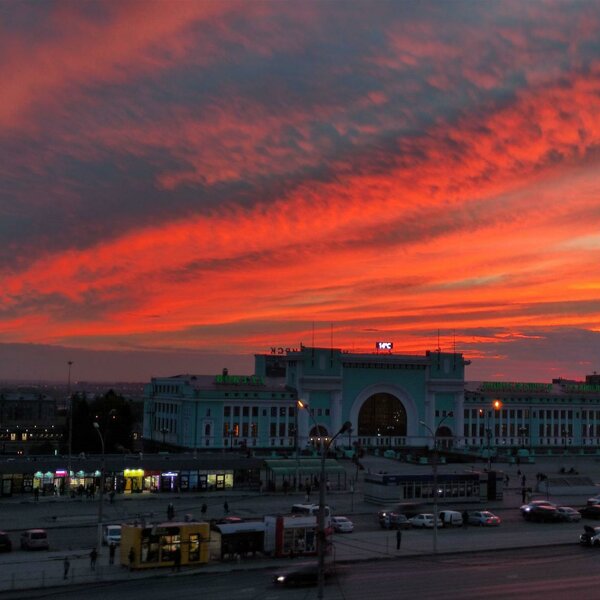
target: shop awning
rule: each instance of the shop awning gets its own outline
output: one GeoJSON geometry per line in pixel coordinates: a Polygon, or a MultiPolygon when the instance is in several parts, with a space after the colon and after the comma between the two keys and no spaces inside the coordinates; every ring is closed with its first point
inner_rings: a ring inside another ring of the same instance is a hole
{"type": "MultiPolygon", "coordinates": [[[[301,476],[311,475],[316,475],[320,474],[321,468],[321,459],[299,459],[297,463],[295,459],[288,459],[286,460],[266,460],[265,464],[268,471],[275,476],[292,477],[297,473],[301,476]]],[[[345,468],[333,459],[325,459],[325,471],[327,475],[340,474],[346,474],[345,468]]]]}

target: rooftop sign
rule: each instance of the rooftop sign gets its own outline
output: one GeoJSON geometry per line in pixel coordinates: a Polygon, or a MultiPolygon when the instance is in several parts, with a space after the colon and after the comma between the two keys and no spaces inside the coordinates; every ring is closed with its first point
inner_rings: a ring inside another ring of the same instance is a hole
{"type": "Polygon", "coordinates": [[[218,375],[217,375],[215,378],[215,384],[238,385],[265,385],[262,377],[253,375],[251,376],[218,375]]]}
{"type": "Polygon", "coordinates": [[[376,350],[392,351],[393,347],[393,342],[387,341],[377,341],[376,344],[376,350]]]}
{"type": "Polygon", "coordinates": [[[600,385],[596,384],[567,384],[564,388],[567,392],[578,393],[600,393],[600,385]]]}
{"type": "Polygon", "coordinates": [[[552,384],[540,383],[501,382],[483,382],[480,387],[480,391],[501,392],[524,392],[549,393],[552,389],[552,384]]]}

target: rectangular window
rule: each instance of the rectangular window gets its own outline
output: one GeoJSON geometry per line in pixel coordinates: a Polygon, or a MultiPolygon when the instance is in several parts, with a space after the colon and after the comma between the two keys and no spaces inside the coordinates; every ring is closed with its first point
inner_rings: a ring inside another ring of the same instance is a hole
{"type": "Polygon", "coordinates": [[[224,417],[230,417],[231,415],[231,407],[226,405],[225,407],[224,405],[224,417]]]}
{"type": "Polygon", "coordinates": [[[276,417],[277,415],[277,407],[271,407],[271,417],[276,417]]]}
{"type": "Polygon", "coordinates": [[[258,427],[257,423],[253,422],[252,424],[251,422],[251,437],[255,438],[258,437],[258,427]]]}
{"type": "Polygon", "coordinates": [[[279,426],[279,436],[281,437],[285,437],[286,433],[286,424],[284,423],[280,423],[279,426]]]}
{"type": "Polygon", "coordinates": [[[281,417],[285,417],[287,412],[287,411],[286,407],[280,407],[279,413],[281,417]]]}
{"type": "Polygon", "coordinates": [[[239,406],[235,406],[234,409],[234,417],[239,417],[240,415],[240,408],[239,406]]]}
{"type": "Polygon", "coordinates": [[[248,417],[249,415],[249,408],[248,406],[244,406],[243,409],[243,415],[244,417],[248,417]]]}
{"type": "Polygon", "coordinates": [[[257,406],[253,406],[252,409],[252,417],[258,417],[258,408],[257,406]]]}
{"type": "Polygon", "coordinates": [[[277,431],[277,424],[275,423],[270,423],[270,437],[276,437],[277,431]]]}
{"type": "Polygon", "coordinates": [[[242,423],[242,437],[248,437],[249,425],[246,421],[245,423],[242,423]]]}

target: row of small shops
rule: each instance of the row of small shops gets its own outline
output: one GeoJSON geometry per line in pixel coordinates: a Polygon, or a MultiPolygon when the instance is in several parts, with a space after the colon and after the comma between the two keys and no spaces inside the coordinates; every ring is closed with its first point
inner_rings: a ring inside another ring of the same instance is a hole
{"type": "MultiPolygon", "coordinates": [[[[194,455],[143,455],[105,456],[103,465],[102,458],[97,456],[85,458],[80,456],[69,461],[67,457],[43,457],[0,460],[1,496],[5,497],[24,494],[47,495],[95,495],[100,489],[103,470],[104,474],[105,493],[176,493],[232,490],[255,490],[282,491],[317,481],[320,476],[321,461],[317,459],[265,459],[235,455],[194,455]]],[[[337,461],[327,459],[326,464],[326,475],[328,484],[333,489],[347,489],[346,471],[337,461]]]]}

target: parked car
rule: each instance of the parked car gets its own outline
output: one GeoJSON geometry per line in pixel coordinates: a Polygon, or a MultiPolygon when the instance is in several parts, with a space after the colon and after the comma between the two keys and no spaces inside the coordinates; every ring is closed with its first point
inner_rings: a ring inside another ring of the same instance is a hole
{"type": "Polygon", "coordinates": [[[103,545],[109,545],[112,543],[119,545],[121,540],[121,525],[105,525],[103,529],[103,537],[102,541],[103,545]]]}
{"type": "Polygon", "coordinates": [[[595,496],[587,499],[586,505],[593,505],[600,504],[600,495],[597,495],[595,496]]]}
{"type": "MultiPolygon", "coordinates": [[[[318,584],[318,564],[316,563],[309,563],[299,564],[284,570],[280,571],[273,576],[273,584],[285,587],[308,586],[313,586],[318,584]]],[[[326,580],[331,578],[335,573],[334,568],[332,564],[325,564],[324,575],[326,580]]]]}
{"type": "MultiPolygon", "coordinates": [[[[421,528],[434,528],[434,515],[430,513],[422,513],[410,519],[412,527],[421,528]]],[[[443,527],[442,522],[438,515],[437,523],[437,527],[443,527]]]]}
{"type": "Polygon", "coordinates": [[[589,525],[584,525],[584,532],[580,536],[579,541],[581,545],[597,547],[600,547],[600,527],[593,527],[589,525]]]}
{"type": "Polygon", "coordinates": [[[461,513],[457,511],[449,510],[441,510],[438,514],[442,522],[442,526],[444,527],[463,526],[463,518],[461,513]]]}
{"type": "Polygon", "coordinates": [[[521,506],[520,509],[522,515],[530,511],[532,507],[541,506],[548,506],[556,508],[555,504],[547,500],[533,500],[528,503],[521,506]]]}
{"type": "Polygon", "coordinates": [[[560,514],[555,506],[542,504],[537,504],[531,506],[523,512],[524,519],[528,521],[539,522],[559,522],[561,518],[560,514]]]}
{"type": "Polygon", "coordinates": [[[21,549],[26,550],[48,550],[49,546],[47,534],[46,530],[42,529],[29,529],[22,533],[20,540],[21,549]]]}
{"type": "Polygon", "coordinates": [[[344,516],[332,516],[331,519],[331,525],[334,531],[340,533],[349,533],[353,531],[354,527],[353,522],[344,516]]]}
{"type": "Polygon", "coordinates": [[[475,511],[469,513],[468,522],[473,525],[482,526],[499,526],[501,522],[501,518],[494,514],[489,511],[475,511]]]}
{"type": "Polygon", "coordinates": [[[12,549],[12,543],[10,538],[6,532],[2,531],[0,531],[0,552],[10,552],[12,549]]]}
{"type": "Polygon", "coordinates": [[[412,527],[412,524],[406,515],[392,511],[380,511],[377,516],[378,521],[381,527],[385,529],[408,529],[412,527]]]}
{"type": "Polygon", "coordinates": [[[600,503],[595,505],[590,505],[586,506],[579,510],[580,513],[583,518],[600,519],[600,503]]]}
{"type": "Polygon", "coordinates": [[[565,506],[562,506],[557,508],[560,515],[562,521],[569,522],[579,522],[582,517],[580,512],[573,508],[565,506]]]}

